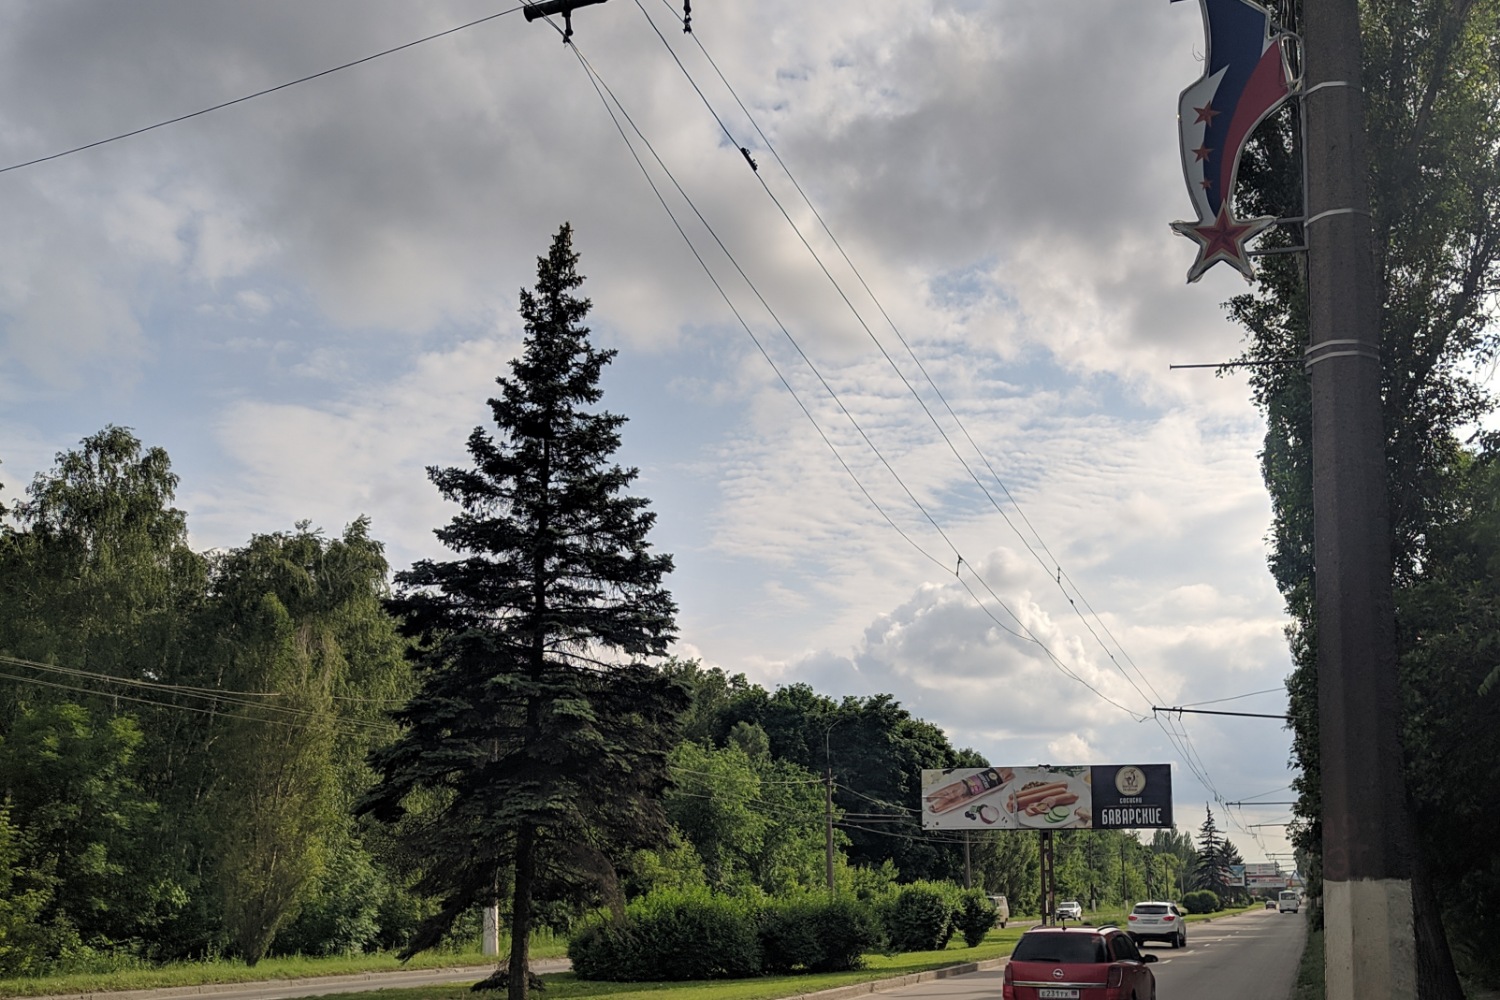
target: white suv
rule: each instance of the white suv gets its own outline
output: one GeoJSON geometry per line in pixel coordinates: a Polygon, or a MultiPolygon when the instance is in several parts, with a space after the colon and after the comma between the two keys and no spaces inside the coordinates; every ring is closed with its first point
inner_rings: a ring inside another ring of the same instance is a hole
{"type": "Polygon", "coordinates": [[[1137,903],[1127,920],[1127,933],[1137,944],[1153,940],[1169,942],[1174,949],[1186,946],[1187,938],[1184,915],[1175,903],[1163,901],[1150,901],[1137,903]]]}
{"type": "Polygon", "coordinates": [[[1081,904],[1076,901],[1067,901],[1058,903],[1056,915],[1058,920],[1082,920],[1082,911],[1081,904]]]}

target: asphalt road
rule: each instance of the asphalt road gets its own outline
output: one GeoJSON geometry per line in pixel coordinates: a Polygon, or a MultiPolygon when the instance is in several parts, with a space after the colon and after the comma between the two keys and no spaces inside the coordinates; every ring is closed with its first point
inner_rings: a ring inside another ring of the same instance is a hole
{"type": "MultiPolygon", "coordinates": [[[[1189,925],[1189,947],[1173,951],[1168,945],[1147,944],[1143,950],[1159,959],[1152,967],[1157,977],[1157,1000],[1287,1000],[1291,994],[1305,938],[1304,916],[1261,910],[1189,925]]],[[[995,969],[880,992],[877,1000],[998,1000],[1004,971],[995,969]]]]}
{"type": "Polygon", "coordinates": [[[1188,948],[1174,951],[1168,945],[1148,944],[1143,949],[1160,960],[1152,966],[1157,976],[1158,1000],[1189,1000],[1193,998],[1212,998],[1216,1000],[1285,1000],[1291,995],[1305,940],[1306,928],[1305,913],[1282,914],[1272,910],[1253,910],[1239,916],[1189,925],[1188,948]]]}
{"type": "MultiPolygon", "coordinates": [[[[1304,916],[1259,910],[1189,926],[1189,944],[1185,950],[1173,950],[1165,945],[1147,944],[1144,950],[1157,956],[1158,1000],[1287,1000],[1290,996],[1305,937],[1304,916]]],[[[289,1000],[311,996],[457,982],[474,982],[490,972],[488,967],[395,972],[277,982],[149,990],[59,998],[53,1000],[182,1000],[191,996],[217,1000],[289,1000]]],[[[884,990],[873,995],[881,1000],[996,1000],[1000,996],[1003,971],[997,968],[884,990]]],[[[566,959],[533,963],[535,972],[567,967],[566,959]]]]}

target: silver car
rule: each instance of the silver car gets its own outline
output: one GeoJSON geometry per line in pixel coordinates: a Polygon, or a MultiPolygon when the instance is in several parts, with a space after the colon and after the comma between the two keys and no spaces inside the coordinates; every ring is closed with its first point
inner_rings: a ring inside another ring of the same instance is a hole
{"type": "Polygon", "coordinates": [[[1184,915],[1174,902],[1150,901],[1137,903],[1127,920],[1127,933],[1138,944],[1147,941],[1166,941],[1174,948],[1186,947],[1187,937],[1184,915]]]}

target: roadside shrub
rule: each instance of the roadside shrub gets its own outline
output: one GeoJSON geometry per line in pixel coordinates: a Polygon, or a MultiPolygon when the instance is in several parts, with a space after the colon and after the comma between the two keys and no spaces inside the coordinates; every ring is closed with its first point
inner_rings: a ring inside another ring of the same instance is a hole
{"type": "Polygon", "coordinates": [[[762,961],[756,907],[747,900],[710,894],[706,889],[689,890],[659,890],[628,904],[623,922],[598,918],[587,922],[569,940],[569,955],[580,978],[628,981],[666,981],[748,977],[760,973],[762,961]]]}
{"type": "Polygon", "coordinates": [[[346,843],[334,851],[325,870],[295,918],[278,932],[270,948],[270,954],[322,956],[360,954],[375,944],[380,934],[379,915],[382,901],[392,891],[376,869],[367,853],[356,844],[346,843]]]}
{"type": "Polygon", "coordinates": [[[1195,914],[1204,914],[1216,912],[1223,908],[1222,902],[1218,894],[1210,890],[1196,890],[1186,893],[1182,898],[1182,906],[1187,912],[1195,914]]]}
{"type": "Polygon", "coordinates": [[[639,950],[630,931],[628,919],[618,920],[606,913],[585,921],[569,940],[567,952],[572,964],[572,971],[582,980],[615,980],[634,981],[640,977],[630,975],[630,962],[639,950]]]}
{"type": "Polygon", "coordinates": [[[999,910],[983,892],[977,889],[969,889],[961,893],[956,921],[958,930],[963,936],[966,946],[972,948],[979,945],[994,925],[999,910]]]}
{"type": "Polygon", "coordinates": [[[772,900],[761,908],[759,934],[763,968],[766,972],[778,974],[789,973],[799,968],[811,969],[817,965],[823,955],[818,941],[819,904],[809,896],[772,900]]]}
{"type": "Polygon", "coordinates": [[[865,953],[874,949],[880,942],[880,927],[872,907],[866,903],[854,899],[841,898],[829,901],[821,906],[821,914],[814,928],[820,955],[818,962],[808,968],[816,972],[846,971],[863,967],[865,953]]]}
{"type": "Polygon", "coordinates": [[[887,944],[891,951],[900,952],[937,950],[945,947],[953,931],[955,908],[943,887],[936,883],[913,883],[899,889],[892,902],[881,908],[887,944]]]}
{"type": "Polygon", "coordinates": [[[880,925],[869,903],[847,897],[829,899],[805,895],[773,900],[762,906],[760,913],[760,938],[763,972],[782,974],[797,971],[822,972],[853,970],[862,967],[864,954],[880,944],[880,925]]]}

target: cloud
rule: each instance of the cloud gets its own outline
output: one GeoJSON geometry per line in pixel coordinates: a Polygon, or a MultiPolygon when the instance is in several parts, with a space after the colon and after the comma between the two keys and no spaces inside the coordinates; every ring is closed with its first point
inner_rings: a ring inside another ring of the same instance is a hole
{"type": "MultiPolygon", "coordinates": [[[[451,515],[422,470],[464,460],[463,441],[519,341],[514,300],[562,220],[573,222],[598,342],[622,350],[605,404],[628,400],[626,448],[659,517],[655,542],[675,555],[684,649],[767,683],[810,678],[833,693],[885,690],[995,759],[1180,752],[1159,725],[1134,723],[1001,627],[1008,606],[1078,676],[1140,713],[1154,696],[1191,702],[1273,685],[1286,670],[1280,601],[1263,570],[1269,511],[1255,461],[1261,431],[1240,381],[1167,370],[1170,363],[1225,361],[1240,340],[1219,305],[1246,286],[1218,272],[1185,286],[1192,248],[1166,227],[1187,210],[1175,138],[1176,93],[1197,74],[1202,25],[1190,5],[1101,5],[1095,0],[834,0],[706,6],[685,37],[664,1],[619,2],[579,11],[573,51],[548,26],[509,15],[289,89],[0,178],[10,238],[0,249],[0,418],[10,487],[108,419],[172,444],[195,544],[225,546],[306,518],[331,530],[366,512],[396,565],[440,552],[430,533],[451,515]],[[1089,602],[1140,669],[1111,662],[1062,592],[1089,602]],[[612,118],[575,50],[619,103],[612,118]]],[[[194,111],[494,13],[479,0],[331,0],[301,5],[29,0],[0,12],[0,167],[194,111]]],[[[1211,722],[1184,722],[1222,788],[1284,772],[1285,745],[1211,722]]]]}

